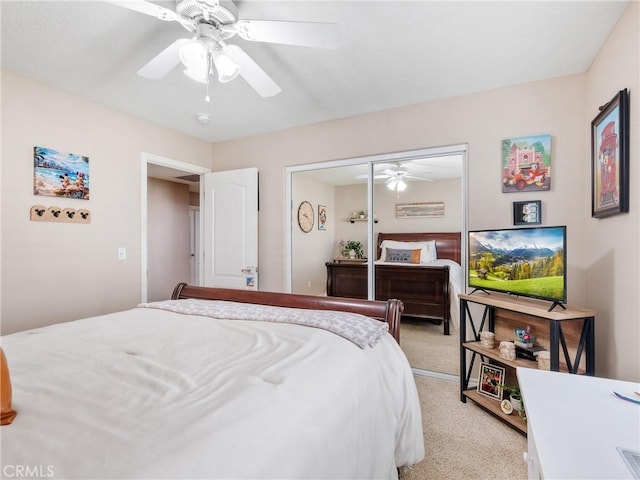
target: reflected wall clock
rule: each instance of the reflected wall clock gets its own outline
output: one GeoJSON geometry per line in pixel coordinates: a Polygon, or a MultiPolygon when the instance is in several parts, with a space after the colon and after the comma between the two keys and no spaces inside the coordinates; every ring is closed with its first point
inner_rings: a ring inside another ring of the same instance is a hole
{"type": "Polygon", "coordinates": [[[313,207],[310,202],[306,201],[302,201],[299,206],[298,211],[298,223],[300,227],[303,232],[308,233],[313,229],[314,221],[314,212],[313,207]]]}

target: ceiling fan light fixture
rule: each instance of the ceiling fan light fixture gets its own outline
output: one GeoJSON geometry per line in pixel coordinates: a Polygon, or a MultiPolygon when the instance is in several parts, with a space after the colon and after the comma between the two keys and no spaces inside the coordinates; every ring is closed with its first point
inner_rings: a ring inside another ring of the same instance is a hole
{"type": "Polygon", "coordinates": [[[394,191],[394,190],[400,192],[404,191],[407,187],[407,185],[403,180],[399,179],[392,179],[391,181],[387,182],[387,186],[389,190],[394,191]]]}
{"type": "Polygon", "coordinates": [[[186,68],[183,73],[195,81],[206,84],[207,82],[208,73],[206,68],[203,69],[199,68],[186,68]]]}
{"type": "Polygon", "coordinates": [[[194,40],[180,47],[179,54],[180,60],[186,68],[184,71],[185,75],[201,83],[206,83],[208,74],[208,52],[206,47],[199,40],[194,40]]]}
{"type": "Polygon", "coordinates": [[[228,82],[234,79],[241,71],[240,67],[222,50],[217,50],[212,53],[213,62],[218,75],[218,80],[222,83],[228,82]]]}

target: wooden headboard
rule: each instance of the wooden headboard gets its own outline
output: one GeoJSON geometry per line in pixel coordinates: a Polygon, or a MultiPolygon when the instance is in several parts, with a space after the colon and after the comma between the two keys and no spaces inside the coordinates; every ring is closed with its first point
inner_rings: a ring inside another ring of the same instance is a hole
{"type": "Polygon", "coordinates": [[[312,296],[307,295],[243,290],[192,286],[180,282],[175,288],[171,296],[172,300],[192,298],[196,299],[233,301],[237,302],[307,309],[332,310],[358,313],[388,323],[389,327],[389,332],[399,343],[400,335],[400,319],[403,309],[403,305],[401,301],[394,299],[383,301],[373,301],[349,298],[312,296]]]}
{"type": "Polygon", "coordinates": [[[383,240],[392,240],[405,242],[428,241],[435,240],[437,253],[439,259],[449,259],[461,264],[461,236],[460,232],[455,232],[401,233],[382,233],[378,233],[377,248],[377,258],[380,258],[381,252],[381,245],[383,240]]]}

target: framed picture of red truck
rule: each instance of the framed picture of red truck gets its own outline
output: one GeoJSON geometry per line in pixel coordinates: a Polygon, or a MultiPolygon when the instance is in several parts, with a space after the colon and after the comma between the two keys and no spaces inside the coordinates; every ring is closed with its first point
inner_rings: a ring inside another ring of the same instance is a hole
{"type": "Polygon", "coordinates": [[[629,95],[627,89],[619,91],[606,105],[600,107],[600,112],[591,123],[592,159],[592,217],[601,218],[629,211],[629,95]]]}
{"type": "Polygon", "coordinates": [[[503,193],[542,191],[550,190],[551,182],[551,135],[536,135],[532,136],[506,139],[502,140],[502,189],[503,193]]]}

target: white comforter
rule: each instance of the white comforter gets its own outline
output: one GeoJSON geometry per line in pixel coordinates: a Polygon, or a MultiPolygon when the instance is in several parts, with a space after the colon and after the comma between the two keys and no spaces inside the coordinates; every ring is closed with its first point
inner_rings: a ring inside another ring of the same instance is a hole
{"type": "Polygon", "coordinates": [[[374,263],[378,264],[399,266],[397,265],[422,267],[427,266],[449,266],[450,315],[450,322],[455,329],[459,329],[459,295],[462,290],[462,266],[453,260],[443,259],[438,259],[432,262],[415,264],[407,263],[398,264],[398,263],[381,261],[379,260],[374,263]]]}
{"type": "Polygon", "coordinates": [[[19,414],[11,425],[1,427],[2,471],[14,472],[17,466],[33,468],[50,478],[396,478],[396,467],[418,463],[424,455],[421,415],[415,384],[405,355],[387,332],[374,347],[359,348],[351,342],[325,330],[296,325],[238,320],[223,320],[138,307],[129,311],[61,324],[2,337],[2,346],[8,359],[13,386],[13,405],[19,414]]]}

